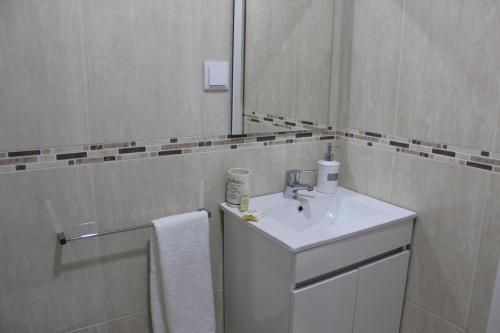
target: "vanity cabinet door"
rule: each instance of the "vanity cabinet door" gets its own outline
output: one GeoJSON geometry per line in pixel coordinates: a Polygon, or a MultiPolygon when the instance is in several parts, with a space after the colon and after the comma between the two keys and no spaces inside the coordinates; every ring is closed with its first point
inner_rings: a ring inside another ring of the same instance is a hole
{"type": "Polygon", "coordinates": [[[358,286],[357,290],[356,311],[354,325],[354,333],[371,333],[375,332],[394,333],[399,332],[409,259],[409,251],[403,252],[359,268],[358,286]]]}
{"type": "Polygon", "coordinates": [[[350,272],[337,276],[297,290],[292,290],[292,306],[291,333],[352,333],[356,298],[356,287],[358,274],[355,270],[350,272]]]}

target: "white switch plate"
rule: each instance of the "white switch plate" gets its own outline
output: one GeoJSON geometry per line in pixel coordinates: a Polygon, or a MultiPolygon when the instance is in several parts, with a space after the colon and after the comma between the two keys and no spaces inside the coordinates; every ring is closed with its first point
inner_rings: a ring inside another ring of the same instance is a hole
{"type": "Polygon", "coordinates": [[[229,62],[204,61],[204,91],[227,91],[229,88],[229,62]]]}

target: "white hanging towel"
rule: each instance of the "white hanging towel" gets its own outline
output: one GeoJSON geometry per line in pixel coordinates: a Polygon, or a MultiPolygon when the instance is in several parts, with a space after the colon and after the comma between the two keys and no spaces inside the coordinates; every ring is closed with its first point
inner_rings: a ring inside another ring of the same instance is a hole
{"type": "Polygon", "coordinates": [[[206,211],[201,211],[172,216],[152,221],[155,231],[151,241],[150,284],[152,322],[154,333],[215,333],[215,319],[210,261],[208,215],[206,211]]]}

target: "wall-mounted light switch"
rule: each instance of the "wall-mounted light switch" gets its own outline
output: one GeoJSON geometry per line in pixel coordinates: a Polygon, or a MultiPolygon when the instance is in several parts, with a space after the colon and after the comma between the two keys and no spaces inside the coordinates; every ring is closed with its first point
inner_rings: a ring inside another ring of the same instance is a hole
{"type": "Polygon", "coordinates": [[[204,91],[227,91],[229,88],[229,66],[228,62],[224,62],[204,61],[204,91]]]}

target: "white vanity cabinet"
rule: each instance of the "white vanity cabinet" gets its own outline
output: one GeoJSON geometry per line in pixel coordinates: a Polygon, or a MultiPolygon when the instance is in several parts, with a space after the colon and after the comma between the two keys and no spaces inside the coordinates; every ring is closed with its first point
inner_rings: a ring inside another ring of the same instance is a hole
{"type": "Polygon", "coordinates": [[[292,291],[292,300],[291,333],[364,333],[373,332],[398,333],[403,302],[409,255],[408,250],[399,253],[350,271],[292,291]]]}
{"type": "Polygon", "coordinates": [[[279,242],[256,229],[253,224],[226,213],[224,217],[224,273],[225,295],[225,332],[231,333],[399,333],[410,251],[406,250],[412,235],[413,218],[315,247],[295,252],[279,242]]]}
{"type": "Polygon", "coordinates": [[[328,197],[314,192],[310,193],[306,203],[287,199],[280,193],[250,199],[250,206],[266,212],[266,216],[257,223],[242,220],[237,209],[222,204],[224,227],[224,261],[225,333],[399,333],[410,253],[408,249],[411,241],[415,213],[340,187],[337,195],[328,197]],[[297,205],[302,205],[304,209],[297,209],[297,205]]]}
{"type": "Polygon", "coordinates": [[[292,290],[292,297],[291,332],[296,333],[329,333],[333,332],[344,333],[352,333],[355,312],[358,272],[354,270],[296,290],[292,290]]]}

